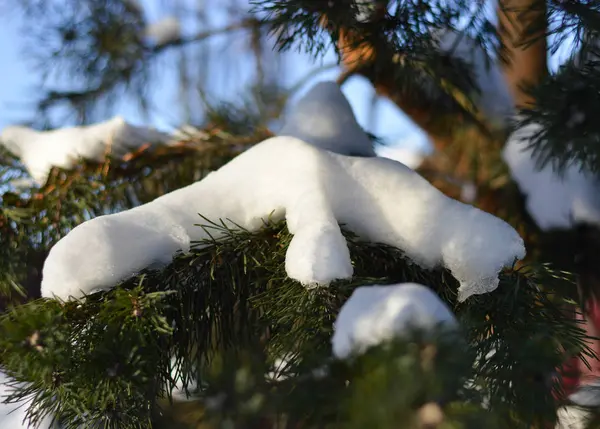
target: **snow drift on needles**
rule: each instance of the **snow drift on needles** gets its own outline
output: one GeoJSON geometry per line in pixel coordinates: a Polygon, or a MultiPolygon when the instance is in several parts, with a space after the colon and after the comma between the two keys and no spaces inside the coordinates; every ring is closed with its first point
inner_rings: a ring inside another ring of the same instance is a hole
{"type": "Polygon", "coordinates": [[[286,269],[289,276],[307,286],[326,285],[335,280],[352,278],[353,269],[347,244],[340,230],[339,222],[367,241],[387,244],[402,249],[413,261],[426,268],[445,266],[460,283],[459,299],[463,300],[474,294],[490,292],[498,286],[498,271],[525,256],[523,241],[514,229],[498,218],[445,196],[414,171],[398,162],[382,158],[349,157],[320,149],[294,137],[274,137],[254,146],[199,182],[175,191],[134,209],[89,220],[75,228],[51,249],[43,270],[42,292],[44,296],[78,297],[97,288],[109,288],[147,267],[168,263],[176,250],[188,251],[190,241],[208,239],[206,231],[195,224],[201,223],[200,214],[214,221],[223,220],[251,231],[260,230],[265,219],[285,220],[293,237],[286,254],[286,269]]]}
{"type": "Polygon", "coordinates": [[[38,184],[43,185],[47,180],[50,170],[54,167],[69,169],[73,168],[80,159],[102,162],[109,153],[117,156],[121,156],[146,144],[164,144],[170,141],[170,136],[164,133],[151,128],[134,126],[128,123],[121,117],[115,117],[106,121],[91,125],[62,128],[48,131],[39,131],[23,126],[11,126],[5,127],[0,135],[0,143],[20,159],[32,177],[38,184]]]}

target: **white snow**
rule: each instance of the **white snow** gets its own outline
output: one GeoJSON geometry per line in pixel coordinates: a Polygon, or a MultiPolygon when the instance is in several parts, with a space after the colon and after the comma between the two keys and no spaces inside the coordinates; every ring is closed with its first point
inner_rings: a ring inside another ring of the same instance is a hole
{"type": "MultiPolygon", "coordinates": [[[[449,269],[460,283],[459,300],[497,288],[499,270],[525,255],[523,241],[516,231],[502,220],[473,207],[448,198],[411,169],[396,161],[374,157],[350,157],[323,150],[293,137],[274,137],[252,147],[199,182],[165,195],[147,204],[119,213],[97,217],[76,227],[52,248],[43,268],[42,294],[46,297],[79,297],[98,288],[109,288],[145,268],[168,263],[177,250],[188,251],[191,241],[207,239],[209,233],[194,224],[204,224],[198,213],[214,221],[228,220],[250,231],[259,230],[270,215],[273,220],[286,219],[289,231],[294,235],[286,254],[286,270],[289,276],[307,286],[326,285],[334,280],[352,278],[353,270],[347,245],[338,225],[338,221],[367,241],[384,243],[404,250],[413,261],[427,268],[442,265],[449,269]]],[[[210,230],[214,237],[219,239],[220,231],[210,230]]]]}
{"type": "Polygon", "coordinates": [[[273,364],[271,371],[267,372],[266,379],[270,381],[282,381],[288,379],[290,375],[286,375],[287,369],[293,362],[294,357],[293,355],[289,355],[283,357],[277,358],[273,364]]]}
{"type": "Polygon", "coordinates": [[[586,380],[585,384],[579,386],[576,391],[570,394],[568,398],[570,403],[576,405],[583,407],[590,408],[597,408],[600,404],[600,381],[592,379],[591,381],[586,380]]]}
{"type": "Polygon", "coordinates": [[[468,203],[470,203],[474,202],[477,197],[477,187],[474,183],[470,182],[465,182],[461,187],[461,192],[460,197],[461,201],[468,203]]]}
{"type": "Polygon", "coordinates": [[[449,309],[432,290],[422,285],[409,283],[385,286],[367,286],[357,288],[344,304],[339,313],[334,326],[334,333],[332,341],[334,355],[339,358],[345,358],[354,353],[360,353],[371,347],[396,337],[410,334],[415,328],[428,331],[442,326],[454,328],[458,325],[454,315],[449,309]]]}
{"type": "Polygon", "coordinates": [[[179,19],[173,16],[167,16],[153,23],[148,24],[144,30],[144,35],[153,41],[155,46],[163,46],[178,41],[181,37],[181,23],[179,19]]]}
{"type": "Polygon", "coordinates": [[[164,133],[151,128],[140,127],[129,124],[121,117],[117,116],[107,121],[87,126],[70,127],[47,131],[39,131],[23,126],[9,126],[3,129],[0,135],[0,143],[21,160],[30,174],[39,185],[44,184],[52,167],[59,167],[67,169],[73,168],[80,158],[101,162],[109,152],[117,155],[122,155],[147,143],[152,144],[165,143],[169,141],[171,137],[164,133]]]}
{"type": "Polygon", "coordinates": [[[383,157],[397,161],[412,169],[418,168],[422,163],[425,158],[425,154],[417,148],[408,147],[403,145],[381,145],[376,148],[376,152],[378,156],[383,157]]]}
{"type": "Polygon", "coordinates": [[[578,222],[583,222],[600,225],[600,181],[593,175],[584,171],[580,171],[579,165],[575,164],[570,165],[562,178],[555,172],[551,164],[538,171],[531,153],[531,149],[526,148],[531,137],[540,130],[541,126],[537,124],[530,124],[515,131],[508,140],[503,151],[503,157],[509,168],[512,176],[526,197],[526,208],[537,224],[543,231],[555,228],[570,228],[578,222]]]}
{"type": "Polygon", "coordinates": [[[176,382],[171,391],[171,395],[173,399],[177,401],[182,402],[192,401],[197,399],[196,393],[198,389],[198,384],[194,381],[190,380],[188,383],[187,389],[184,389],[184,385],[178,368],[174,368],[171,373],[171,376],[175,378],[176,382]]]}
{"type": "Polygon", "coordinates": [[[344,155],[372,157],[375,153],[373,146],[368,136],[361,128],[357,122],[351,106],[337,83],[330,81],[323,81],[312,87],[306,95],[297,102],[285,116],[284,125],[277,135],[295,137],[320,148],[344,155]]]}
{"type": "Polygon", "coordinates": [[[497,63],[492,59],[488,60],[485,52],[482,48],[474,39],[467,35],[450,29],[433,32],[434,39],[438,41],[440,50],[446,52],[470,65],[478,92],[471,94],[472,99],[484,115],[490,120],[493,125],[504,127],[509,119],[515,112],[514,101],[506,81],[497,63]]]}
{"type": "Polygon", "coordinates": [[[39,425],[35,426],[29,424],[26,420],[26,414],[29,404],[28,402],[12,403],[4,403],[6,397],[12,393],[13,389],[11,379],[2,371],[0,371],[0,428],[5,429],[56,429],[57,427],[52,421],[52,417],[48,416],[41,421],[39,425]]]}
{"type": "Polygon", "coordinates": [[[589,410],[574,406],[565,406],[559,408],[557,411],[557,422],[554,429],[587,429],[595,414],[589,410]]]}

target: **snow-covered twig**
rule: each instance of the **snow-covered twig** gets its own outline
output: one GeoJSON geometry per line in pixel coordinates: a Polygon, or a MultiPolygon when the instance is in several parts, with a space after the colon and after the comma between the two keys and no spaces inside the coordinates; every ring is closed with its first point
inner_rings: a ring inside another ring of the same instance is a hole
{"type": "Polygon", "coordinates": [[[146,145],[157,145],[169,143],[172,138],[167,134],[148,127],[141,127],[129,124],[121,117],[117,116],[107,121],[87,126],[70,127],[48,131],[38,131],[24,126],[10,126],[3,129],[0,135],[0,143],[20,159],[34,180],[41,185],[45,183],[52,167],[71,169],[80,159],[101,162],[105,159],[107,154],[121,156],[130,151],[146,145]]]}

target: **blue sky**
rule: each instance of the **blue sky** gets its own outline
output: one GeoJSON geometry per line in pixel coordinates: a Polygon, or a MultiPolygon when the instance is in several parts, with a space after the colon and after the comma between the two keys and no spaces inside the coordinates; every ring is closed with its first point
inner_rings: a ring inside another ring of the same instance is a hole
{"type": "MultiPolygon", "coordinates": [[[[28,63],[23,51],[24,44],[21,34],[23,23],[17,14],[9,14],[10,19],[0,17],[0,57],[2,65],[0,69],[0,129],[6,126],[31,117],[30,96],[35,94],[36,86],[39,82],[39,72],[28,63]]],[[[369,115],[373,90],[368,82],[361,78],[352,78],[345,84],[343,89],[351,104],[361,125],[392,143],[401,142],[405,145],[423,147],[426,143],[426,138],[394,104],[385,99],[378,99],[375,115],[369,115]]],[[[150,124],[160,128],[167,128],[176,124],[180,119],[171,107],[177,102],[172,98],[178,96],[175,76],[166,72],[162,81],[156,83],[152,96],[156,106],[150,118],[145,118],[133,103],[123,103],[115,108],[117,113],[123,116],[129,121],[140,124],[150,124]]],[[[335,57],[331,52],[316,62],[307,55],[296,53],[288,53],[285,63],[288,82],[286,84],[293,85],[321,64],[331,64],[335,62],[335,57]]],[[[306,83],[296,96],[301,96],[316,80],[335,79],[339,73],[339,69],[335,68],[321,73],[306,83]]],[[[159,19],[161,14],[159,3],[155,0],[147,0],[143,2],[150,19],[159,19]]],[[[230,98],[233,94],[223,92],[223,98],[230,98]]],[[[219,25],[218,19],[211,19],[215,26],[219,25]]]]}
{"type": "Polygon", "coordinates": [[[35,72],[29,69],[23,59],[20,51],[18,29],[20,24],[19,20],[3,18],[0,18],[1,23],[0,28],[0,129],[1,128],[23,117],[29,111],[23,100],[24,98],[35,82],[35,72]]]}
{"type": "MultiPolygon", "coordinates": [[[[23,52],[22,23],[18,15],[10,13],[0,19],[0,109],[0,129],[7,125],[30,118],[31,110],[28,104],[29,96],[35,94],[36,85],[40,82],[38,70],[26,61],[26,57],[23,52]]],[[[426,147],[426,138],[395,105],[386,99],[379,98],[374,116],[370,114],[370,106],[373,95],[373,90],[369,83],[361,78],[352,78],[345,84],[343,89],[351,104],[361,125],[390,143],[414,147],[426,147]]],[[[156,106],[149,118],[145,117],[132,103],[121,103],[115,107],[115,113],[123,116],[129,121],[139,124],[147,124],[162,128],[174,126],[181,122],[181,115],[172,107],[178,104],[176,99],[179,95],[177,89],[175,72],[167,68],[160,82],[155,82],[152,97],[156,106]]],[[[330,52],[316,63],[306,55],[295,53],[288,53],[285,61],[287,84],[291,86],[320,64],[331,64],[335,62],[335,56],[330,52]]],[[[150,21],[164,17],[164,10],[161,6],[161,0],[144,0],[143,4],[150,21]]],[[[335,68],[321,73],[307,83],[296,95],[300,96],[315,80],[334,79],[339,75],[339,69],[335,68]]],[[[235,90],[222,89],[220,95],[225,99],[235,97],[235,90]]],[[[211,24],[218,28],[221,24],[219,16],[211,16],[211,24]]],[[[555,68],[558,60],[567,51],[563,50],[550,62],[555,68]]],[[[60,76],[55,81],[60,85],[60,76]]],[[[238,77],[243,81],[243,75],[238,77]]]]}

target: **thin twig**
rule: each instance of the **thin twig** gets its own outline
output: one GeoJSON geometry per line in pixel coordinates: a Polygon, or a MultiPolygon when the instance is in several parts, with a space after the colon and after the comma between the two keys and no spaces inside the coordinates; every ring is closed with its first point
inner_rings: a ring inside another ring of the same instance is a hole
{"type": "Polygon", "coordinates": [[[239,22],[237,22],[221,28],[202,31],[192,36],[184,38],[180,38],[164,44],[154,46],[152,49],[152,53],[159,53],[171,47],[178,47],[205,40],[211,37],[228,33],[235,31],[255,28],[264,24],[256,19],[246,19],[239,22]]]}

